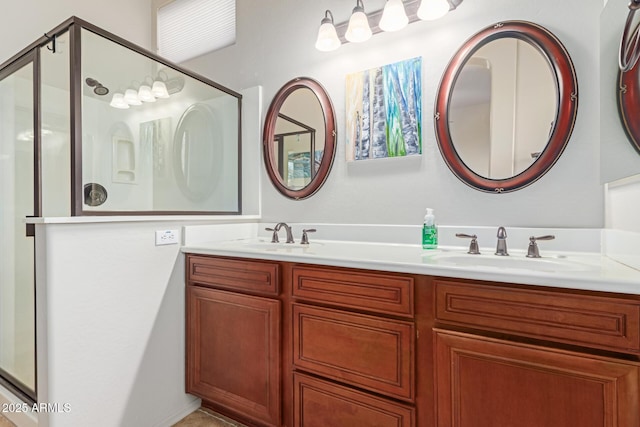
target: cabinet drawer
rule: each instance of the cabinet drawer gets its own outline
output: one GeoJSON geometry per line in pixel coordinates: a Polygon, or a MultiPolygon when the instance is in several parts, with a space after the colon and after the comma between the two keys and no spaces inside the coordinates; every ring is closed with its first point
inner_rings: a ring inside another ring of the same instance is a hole
{"type": "Polygon", "coordinates": [[[414,324],[403,321],[382,319],[371,316],[351,314],[336,310],[316,308],[299,304],[293,304],[293,340],[294,366],[310,372],[322,375],[360,387],[403,400],[412,401],[414,397],[414,362],[415,356],[414,333],[414,324]]]}
{"type": "Polygon", "coordinates": [[[234,259],[188,255],[187,260],[187,281],[232,290],[244,290],[267,295],[279,295],[279,267],[277,263],[249,260],[234,259]]]}
{"type": "Polygon", "coordinates": [[[343,427],[366,426],[389,427],[413,427],[415,423],[415,410],[411,407],[390,401],[334,384],[294,372],[294,427],[343,427]]]}
{"type": "Polygon", "coordinates": [[[639,302],[606,297],[572,294],[535,290],[517,289],[494,286],[475,285],[445,281],[436,281],[436,320],[444,322],[504,333],[509,333],[541,339],[557,341],[615,351],[636,353],[640,352],[640,309],[639,302]]]}
{"type": "Polygon", "coordinates": [[[293,296],[314,302],[327,303],[340,307],[360,309],[378,313],[409,317],[414,317],[414,303],[413,299],[414,279],[409,276],[387,273],[368,273],[364,271],[306,267],[295,266],[293,270],[293,296]]]}

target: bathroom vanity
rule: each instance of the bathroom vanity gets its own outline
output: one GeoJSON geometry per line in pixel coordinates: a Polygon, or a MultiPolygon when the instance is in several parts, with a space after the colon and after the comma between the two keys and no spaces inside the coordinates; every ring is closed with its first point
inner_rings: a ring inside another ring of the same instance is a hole
{"type": "MultiPolygon", "coordinates": [[[[387,268],[372,268],[372,262],[340,261],[339,251],[354,249],[345,243],[326,243],[324,248],[275,244],[271,250],[267,242],[236,243],[186,248],[187,314],[187,391],[202,398],[203,405],[252,426],[395,426],[475,427],[516,425],[524,427],[555,426],[637,426],[640,422],[640,298],[636,293],[607,292],[585,279],[585,287],[576,286],[573,272],[548,275],[548,286],[542,285],[545,275],[516,281],[517,273],[508,273],[513,280],[488,280],[480,268],[446,269],[423,259],[419,247],[386,244],[387,268]],[[405,263],[393,262],[395,252],[400,251],[405,263]],[[484,280],[469,278],[475,274],[484,280]]],[[[582,272],[596,281],[609,275],[614,282],[634,288],[639,272],[623,266],[604,263],[598,272],[582,272]]]]}

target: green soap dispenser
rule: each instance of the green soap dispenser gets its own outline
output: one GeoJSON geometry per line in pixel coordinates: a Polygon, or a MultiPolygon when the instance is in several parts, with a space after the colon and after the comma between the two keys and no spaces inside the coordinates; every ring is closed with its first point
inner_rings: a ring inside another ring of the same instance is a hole
{"type": "Polygon", "coordinates": [[[433,209],[427,207],[424,218],[422,234],[422,245],[423,249],[437,249],[438,241],[438,233],[437,226],[435,223],[435,218],[433,213],[433,209]]]}

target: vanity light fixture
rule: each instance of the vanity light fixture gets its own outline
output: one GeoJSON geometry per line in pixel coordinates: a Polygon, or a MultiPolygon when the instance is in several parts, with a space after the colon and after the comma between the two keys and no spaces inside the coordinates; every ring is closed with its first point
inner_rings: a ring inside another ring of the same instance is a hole
{"type": "Polygon", "coordinates": [[[145,77],[142,83],[133,81],[129,87],[123,92],[115,92],[109,105],[115,108],[126,109],[132,106],[139,106],[145,103],[153,103],[160,99],[167,99],[173,94],[179,93],[184,89],[185,81],[183,77],[178,76],[170,78],[164,70],[160,70],[155,78],[150,76],[145,77]]]}
{"type": "Polygon", "coordinates": [[[367,15],[365,14],[364,9],[363,0],[357,0],[356,5],[352,12],[349,22],[345,37],[348,41],[358,43],[363,42],[371,38],[372,34],[367,15]]]}
{"type": "Polygon", "coordinates": [[[130,108],[128,103],[124,100],[124,95],[121,93],[114,93],[111,102],[110,101],[110,106],[115,108],[122,109],[126,109],[130,108]]]}
{"type": "Polygon", "coordinates": [[[387,0],[379,24],[380,30],[387,32],[397,31],[406,27],[409,23],[409,19],[406,13],[402,0],[387,0]]]}
{"type": "Polygon", "coordinates": [[[629,10],[620,43],[620,47],[618,60],[620,71],[625,72],[630,71],[636,64],[640,57],[640,31],[638,30],[637,23],[634,23],[634,16],[640,9],[640,0],[631,0],[628,5],[629,10]]]}
{"type": "Polygon", "coordinates": [[[421,4],[417,12],[417,16],[422,20],[435,20],[440,18],[444,16],[448,13],[450,9],[450,5],[447,0],[422,0],[421,4]]]}
{"type": "Polygon", "coordinates": [[[340,47],[341,43],[338,37],[334,24],[333,16],[329,9],[325,11],[325,16],[322,20],[315,46],[319,51],[331,51],[340,47]]]}
{"type": "Polygon", "coordinates": [[[137,105],[142,105],[142,102],[138,97],[137,91],[133,89],[127,89],[124,94],[123,98],[126,103],[130,105],[139,106],[137,105]]]}
{"type": "Polygon", "coordinates": [[[334,25],[333,14],[328,10],[324,13],[326,18],[322,19],[316,42],[316,48],[321,51],[329,51],[337,49],[342,43],[355,42],[361,42],[369,39],[371,35],[386,31],[397,31],[404,28],[407,24],[422,20],[434,20],[445,15],[459,6],[464,0],[387,0],[384,9],[365,14],[363,0],[358,0],[349,21],[334,25]],[[333,35],[334,31],[338,40],[336,41],[333,35]]]}
{"type": "Polygon", "coordinates": [[[163,81],[158,79],[154,81],[151,91],[153,95],[157,98],[163,98],[161,99],[169,98],[169,94],[166,85],[163,81]]]}
{"type": "Polygon", "coordinates": [[[151,87],[143,84],[138,90],[138,97],[141,101],[146,102],[156,102],[156,97],[153,95],[151,87]]]}

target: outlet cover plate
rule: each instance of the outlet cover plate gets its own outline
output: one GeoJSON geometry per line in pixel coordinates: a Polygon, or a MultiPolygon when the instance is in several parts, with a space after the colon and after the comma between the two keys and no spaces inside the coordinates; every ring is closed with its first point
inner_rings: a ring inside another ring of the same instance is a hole
{"type": "Polygon", "coordinates": [[[165,245],[169,245],[178,244],[178,230],[159,230],[155,232],[155,246],[165,245]]]}

